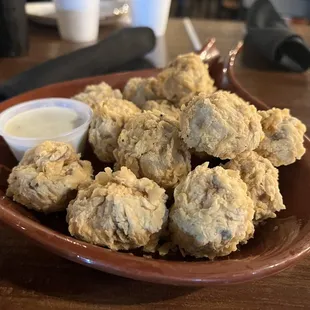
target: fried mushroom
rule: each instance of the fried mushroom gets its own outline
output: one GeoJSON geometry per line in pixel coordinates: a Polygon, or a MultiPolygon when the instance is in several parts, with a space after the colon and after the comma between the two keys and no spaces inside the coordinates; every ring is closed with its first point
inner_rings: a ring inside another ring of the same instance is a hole
{"type": "Polygon", "coordinates": [[[118,89],[112,89],[111,86],[104,82],[99,83],[101,84],[88,85],[81,93],[76,94],[73,98],[74,99],[83,102],[87,104],[93,109],[98,105],[104,100],[108,98],[113,98],[122,99],[122,94],[120,90],[118,89]]]}
{"type": "Polygon", "coordinates": [[[194,53],[188,53],[190,54],[179,55],[161,72],[157,76],[162,94],[166,99],[173,102],[180,107],[182,102],[182,99],[194,94],[202,92],[209,94],[213,93],[216,89],[214,85],[214,80],[210,76],[207,64],[204,64],[199,56],[194,53]]]}
{"type": "Polygon", "coordinates": [[[117,146],[118,137],[127,120],[134,115],[141,112],[139,108],[134,105],[133,103],[126,100],[111,98],[109,98],[102,101],[100,105],[94,111],[93,119],[92,120],[89,131],[89,141],[97,157],[102,161],[108,163],[113,163],[115,160],[113,153],[117,146]]]}
{"type": "Polygon", "coordinates": [[[138,179],[127,167],[122,167],[120,171],[112,172],[111,168],[106,168],[104,172],[98,174],[95,181],[91,185],[80,190],[75,200],[71,201],[67,210],[67,221],[69,225],[69,233],[79,239],[95,244],[108,247],[113,250],[128,250],[143,247],[144,251],[151,252],[155,251],[160,236],[162,231],[166,225],[168,215],[168,211],[165,205],[167,197],[164,189],[160,188],[156,183],[146,178],[138,179]]]}
{"type": "Polygon", "coordinates": [[[266,111],[259,111],[259,113],[262,118],[262,127],[265,134],[265,137],[255,151],[262,156],[270,160],[273,165],[277,167],[283,165],[289,165],[300,159],[305,154],[305,149],[303,145],[304,139],[304,135],[306,131],[306,126],[298,119],[292,116],[289,109],[283,109],[273,108],[266,111]]]}
{"type": "Polygon", "coordinates": [[[245,182],[248,188],[248,192],[254,203],[255,212],[254,219],[255,224],[256,224],[266,219],[276,217],[276,213],[286,208],[283,202],[282,196],[279,189],[278,176],[279,175],[278,171],[269,160],[262,157],[255,152],[247,152],[237,156],[237,157],[225,164],[224,168],[235,170],[240,172],[241,179],[245,182]]]}
{"type": "Polygon", "coordinates": [[[131,101],[136,104],[141,109],[145,103],[149,100],[153,100],[162,99],[160,91],[159,84],[156,78],[152,77],[148,78],[130,78],[124,88],[123,93],[124,99],[131,101]]]}
{"type": "Polygon", "coordinates": [[[115,150],[114,155],[118,166],[126,166],[134,172],[137,177],[143,176],[155,181],[161,186],[165,188],[173,188],[190,170],[190,154],[184,143],[179,136],[179,123],[173,118],[171,118],[164,114],[161,114],[157,111],[144,111],[144,112],[129,120],[120,134],[118,140],[118,148],[115,150]]]}
{"type": "Polygon", "coordinates": [[[215,257],[229,255],[231,252],[236,251],[239,244],[245,244],[253,236],[254,230],[253,224],[254,206],[252,199],[247,195],[247,186],[241,179],[238,172],[220,167],[208,168],[208,162],[198,166],[185,177],[175,189],[174,194],[175,203],[169,213],[169,230],[171,234],[172,241],[178,246],[183,254],[194,256],[198,258],[205,257],[212,259],[215,257]]]}
{"type": "Polygon", "coordinates": [[[75,197],[76,192],[80,185],[91,181],[92,175],[92,168],[90,162],[80,160],[80,155],[76,154],[71,145],[61,142],[47,141],[26,152],[19,165],[13,168],[8,180],[7,196],[12,197],[13,200],[24,205],[28,208],[41,212],[48,213],[65,210],[69,201],[75,197]]]}
{"type": "Polygon", "coordinates": [[[249,104],[234,94],[224,91],[218,91],[209,96],[203,93],[196,96],[185,106],[183,106],[180,117],[181,135],[183,139],[189,148],[193,148],[198,152],[204,152],[210,155],[224,159],[231,159],[245,151],[249,151],[257,148],[263,137],[263,133],[260,121],[261,117],[254,106],[249,104]]]}

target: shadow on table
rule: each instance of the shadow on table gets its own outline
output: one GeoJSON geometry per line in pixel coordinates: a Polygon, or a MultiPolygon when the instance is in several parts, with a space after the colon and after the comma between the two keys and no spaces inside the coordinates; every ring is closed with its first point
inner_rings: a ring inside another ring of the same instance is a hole
{"type": "MultiPolygon", "coordinates": [[[[4,246],[0,247],[0,268],[1,280],[13,287],[15,294],[22,295],[26,297],[36,295],[40,298],[44,299],[44,295],[55,297],[73,302],[83,302],[91,304],[104,304],[121,305],[144,304],[171,299],[197,291],[198,288],[180,287],[154,284],[136,281],[111,275],[76,264],[49,253],[34,246],[20,235],[16,235],[16,240],[11,238],[16,234],[10,232],[10,236],[12,247],[4,246]]],[[[9,228],[4,227],[0,227],[0,232],[9,228]]]]}

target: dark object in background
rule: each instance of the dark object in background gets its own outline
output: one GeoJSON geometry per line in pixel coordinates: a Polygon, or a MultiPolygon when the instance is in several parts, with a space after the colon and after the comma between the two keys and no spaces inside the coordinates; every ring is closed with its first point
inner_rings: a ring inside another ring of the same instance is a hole
{"type": "Polygon", "coordinates": [[[238,19],[242,18],[243,8],[241,0],[172,0],[171,6],[170,17],[191,17],[195,18],[226,19],[238,19]]]}
{"type": "Polygon", "coordinates": [[[255,45],[248,41],[248,37],[246,37],[242,48],[242,53],[239,55],[242,57],[242,61],[243,63],[246,67],[260,71],[285,71],[285,68],[274,62],[265,57],[262,53],[258,52],[257,48],[255,45]]]}
{"type": "Polygon", "coordinates": [[[151,67],[147,61],[136,60],[142,57],[154,48],[156,40],[154,33],[150,28],[144,27],[137,28],[124,28],[113,33],[108,37],[102,41],[96,44],[48,61],[26,71],[16,76],[0,85],[0,101],[11,97],[35,88],[54,83],[80,78],[104,74],[110,72],[131,70],[133,65],[142,68],[151,67]],[[125,70],[121,70],[122,66],[124,66],[125,70]],[[135,63],[129,63],[135,61],[135,63]]]}
{"type": "Polygon", "coordinates": [[[114,67],[109,70],[106,72],[104,72],[104,74],[108,74],[118,72],[122,72],[138,70],[149,69],[154,68],[154,66],[148,59],[144,58],[138,58],[121,65],[122,66],[117,67],[114,67]]]}
{"type": "Polygon", "coordinates": [[[288,70],[298,72],[305,72],[310,66],[310,50],[301,37],[294,33],[291,30],[275,9],[269,0],[257,0],[249,10],[246,24],[247,28],[247,33],[245,43],[254,45],[268,60],[288,70]]]}
{"type": "Polygon", "coordinates": [[[28,34],[27,19],[25,11],[25,0],[0,0],[0,57],[13,57],[26,55],[28,51],[28,34]]]}
{"type": "Polygon", "coordinates": [[[242,5],[242,1],[240,0],[218,0],[218,3],[217,18],[221,19],[226,18],[227,18],[235,20],[240,19],[241,15],[242,5]]]}

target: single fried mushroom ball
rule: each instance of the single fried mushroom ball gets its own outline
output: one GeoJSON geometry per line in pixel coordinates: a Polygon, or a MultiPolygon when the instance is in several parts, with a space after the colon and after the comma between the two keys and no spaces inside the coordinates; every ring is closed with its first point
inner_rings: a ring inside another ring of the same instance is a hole
{"type": "Polygon", "coordinates": [[[135,103],[138,107],[142,108],[146,101],[153,100],[162,99],[158,81],[153,76],[149,78],[130,78],[124,88],[123,94],[124,98],[135,103]]]}
{"type": "Polygon", "coordinates": [[[65,210],[70,200],[75,198],[76,192],[80,185],[91,181],[92,175],[92,168],[90,162],[80,160],[80,155],[76,154],[71,145],[61,142],[47,141],[26,152],[19,165],[13,168],[8,180],[8,184],[7,195],[15,201],[24,205],[30,209],[46,213],[48,213],[65,210]]]}
{"type": "Polygon", "coordinates": [[[193,53],[186,54],[177,56],[163,71],[158,74],[158,79],[162,95],[167,99],[179,106],[182,99],[192,94],[203,92],[207,94],[213,93],[216,89],[214,86],[214,80],[210,76],[207,64],[204,64],[199,56],[193,53]]]}
{"type": "Polygon", "coordinates": [[[104,100],[108,98],[113,98],[122,99],[122,94],[119,89],[112,89],[111,86],[104,82],[99,83],[101,84],[88,85],[81,93],[76,94],[73,98],[74,99],[83,102],[87,104],[93,109],[104,100]]]}
{"type": "Polygon", "coordinates": [[[156,183],[146,178],[138,179],[127,167],[122,167],[121,170],[113,173],[110,168],[106,168],[104,172],[98,174],[95,181],[91,185],[80,190],[75,200],[71,201],[67,210],[67,221],[69,225],[69,231],[71,235],[91,243],[108,247],[113,250],[128,250],[143,247],[145,251],[151,252],[155,251],[160,236],[162,231],[166,225],[168,215],[168,211],[165,205],[167,197],[164,189],[160,188],[156,183]]]}
{"type": "Polygon", "coordinates": [[[191,168],[190,163],[190,154],[184,143],[179,136],[179,124],[176,120],[156,111],[145,111],[132,118],[126,123],[124,128],[120,134],[118,140],[118,147],[114,153],[118,166],[126,166],[134,172],[137,177],[146,177],[155,181],[161,186],[165,188],[174,188],[182,178],[187,175],[191,168]]]}
{"type": "Polygon", "coordinates": [[[288,165],[293,163],[297,160],[301,159],[305,152],[305,149],[303,145],[304,135],[306,131],[306,126],[301,121],[290,114],[290,110],[284,109],[273,108],[266,111],[258,111],[262,118],[262,127],[265,134],[265,137],[258,147],[256,152],[262,156],[270,160],[274,166],[288,165]]]}
{"type": "Polygon", "coordinates": [[[141,112],[139,108],[134,105],[133,103],[126,100],[112,98],[108,98],[101,102],[94,111],[93,119],[92,120],[89,131],[89,141],[97,157],[102,161],[108,163],[113,163],[115,160],[113,153],[117,146],[117,139],[127,120],[134,115],[141,112]]]}
{"type": "Polygon", "coordinates": [[[234,94],[224,91],[218,91],[209,96],[202,93],[192,99],[188,104],[183,107],[180,119],[181,135],[183,139],[189,148],[193,148],[199,152],[205,152],[210,155],[224,159],[231,159],[245,151],[249,151],[257,148],[263,137],[263,133],[260,121],[261,117],[254,106],[249,104],[234,94]]]}
{"type": "Polygon", "coordinates": [[[241,179],[238,172],[231,170],[226,170],[222,167],[208,168],[208,162],[196,167],[188,175],[175,189],[174,196],[175,202],[169,214],[169,228],[172,240],[180,249],[183,254],[194,256],[198,258],[205,257],[212,259],[218,256],[225,256],[236,250],[239,244],[245,244],[253,236],[254,230],[253,222],[254,206],[252,199],[247,195],[247,186],[241,179]]]}
{"type": "Polygon", "coordinates": [[[224,168],[235,170],[240,172],[241,179],[246,183],[249,196],[253,199],[255,211],[254,220],[256,224],[266,219],[276,217],[276,213],[286,208],[283,202],[282,196],[279,189],[278,176],[279,174],[277,169],[273,166],[269,160],[262,157],[255,152],[252,151],[241,154],[232,160],[225,164],[224,168]]]}

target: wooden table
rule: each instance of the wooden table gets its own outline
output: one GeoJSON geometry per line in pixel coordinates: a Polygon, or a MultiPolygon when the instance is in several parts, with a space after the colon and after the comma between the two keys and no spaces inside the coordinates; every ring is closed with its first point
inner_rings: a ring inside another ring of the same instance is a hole
{"type": "MultiPolygon", "coordinates": [[[[0,225],[0,310],[15,309],[57,309],[61,310],[72,309],[76,310],[117,309],[261,309],[277,309],[310,308],[310,257],[302,261],[298,265],[275,276],[251,283],[240,285],[197,288],[174,287],[144,283],[118,277],[96,271],[68,261],[39,248],[27,239],[4,226],[0,225]]],[[[299,74],[272,72],[246,68],[239,61],[236,68],[237,76],[242,84],[255,95],[272,105],[282,107],[288,107],[310,127],[310,73],[299,74]],[[274,97],[279,99],[273,103],[274,97]]],[[[80,46],[60,41],[56,29],[31,27],[31,48],[29,57],[12,59],[0,59],[0,80],[3,80],[42,61],[52,58],[80,47],[80,46]]],[[[244,27],[241,23],[201,21],[196,20],[194,24],[202,41],[215,35],[219,48],[224,56],[242,37],[244,27]]],[[[181,53],[189,52],[192,48],[180,20],[170,20],[166,37],[167,58],[170,59],[181,53]]],[[[310,29],[305,26],[299,26],[295,29],[310,42],[310,29]]],[[[102,29],[101,36],[107,35],[112,29],[102,29]]]]}

